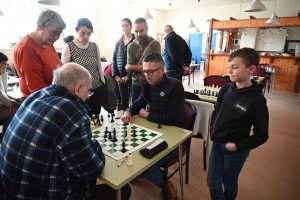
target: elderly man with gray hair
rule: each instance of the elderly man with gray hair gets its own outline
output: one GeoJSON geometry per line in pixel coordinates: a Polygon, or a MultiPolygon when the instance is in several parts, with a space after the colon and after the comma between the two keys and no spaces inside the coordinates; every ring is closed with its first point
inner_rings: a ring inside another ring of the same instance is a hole
{"type": "MultiPolygon", "coordinates": [[[[23,103],[13,118],[7,130],[2,143],[0,159],[0,194],[2,190],[2,198],[11,199],[115,199],[116,195],[115,190],[104,184],[101,185],[89,184],[90,181],[94,181],[103,171],[105,164],[105,158],[100,145],[97,141],[92,139],[92,133],[90,127],[90,120],[87,114],[88,108],[84,101],[89,98],[92,94],[90,90],[92,86],[92,81],[90,73],[80,65],[73,63],[68,63],[54,71],[53,84],[30,95],[23,103]]],[[[129,199],[131,190],[129,185],[125,185],[122,190],[122,199],[129,199]]]]}

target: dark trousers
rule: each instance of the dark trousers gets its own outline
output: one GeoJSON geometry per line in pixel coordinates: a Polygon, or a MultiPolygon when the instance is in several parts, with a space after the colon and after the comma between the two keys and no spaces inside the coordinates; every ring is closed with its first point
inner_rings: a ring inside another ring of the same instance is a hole
{"type": "Polygon", "coordinates": [[[172,71],[165,71],[165,74],[169,77],[171,77],[177,79],[182,82],[182,77],[183,73],[182,70],[176,70],[172,71]]]}
{"type": "Polygon", "coordinates": [[[136,85],[132,84],[132,104],[137,98],[138,100],[139,95],[140,97],[141,91],[141,86],[136,85]]]}
{"type": "Polygon", "coordinates": [[[105,97],[106,92],[105,91],[105,86],[103,83],[100,87],[90,90],[95,93],[94,94],[86,100],[86,103],[91,110],[88,113],[89,117],[91,118],[93,114],[98,115],[100,114],[101,110],[101,106],[102,106],[104,102],[107,97],[106,95],[105,97]]]}
{"type": "Polygon", "coordinates": [[[122,106],[122,110],[126,110],[128,108],[129,104],[129,94],[130,80],[129,80],[125,83],[118,83],[120,95],[121,97],[122,106]]]}
{"type": "MultiPolygon", "coordinates": [[[[90,186],[90,192],[91,200],[115,200],[116,198],[116,190],[105,184],[102,184],[98,185],[90,186]]],[[[129,185],[127,184],[121,188],[121,194],[122,200],[129,200],[131,193],[131,189],[129,185]]]]}

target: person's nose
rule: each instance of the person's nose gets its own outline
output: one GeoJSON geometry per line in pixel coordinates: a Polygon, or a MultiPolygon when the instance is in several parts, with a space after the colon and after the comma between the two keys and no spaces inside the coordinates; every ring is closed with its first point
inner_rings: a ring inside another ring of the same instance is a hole
{"type": "Polygon", "coordinates": [[[232,68],[230,66],[228,69],[228,73],[231,74],[232,74],[232,68]]]}

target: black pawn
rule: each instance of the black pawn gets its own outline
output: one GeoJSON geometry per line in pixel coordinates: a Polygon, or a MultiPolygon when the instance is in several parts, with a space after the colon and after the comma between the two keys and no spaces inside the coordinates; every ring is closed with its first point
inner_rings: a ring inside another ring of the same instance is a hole
{"type": "Polygon", "coordinates": [[[114,128],[113,135],[112,142],[117,142],[118,141],[116,137],[116,132],[114,128]]]}
{"type": "Polygon", "coordinates": [[[108,135],[108,139],[111,140],[112,138],[111,132],[109,130],[108,135]]]}
{"type": "Polygon", "coordinates": [[[161,124],[159,123],[158,122],[158,127],[156,127],[160,129],[161,128],[161,124]]]}
{"type": "Polygon", "coordinates": [[[112,112],[111,117],[111,122],[109,123],[113,123],[114,121],[114,116],[112,112]]]}
{"type": "Polygon", "coordinates": [[[121,151],[123,153],[125,153],[127,151],[125,147],[125,142],[123,140],[122,144],[122,148],[123,147],[121,151]]]}
{"type": "Polygon", "coordinates": [[[101,122],[103,122],[104,121],[103,116],[102,114],[101,116],[101,122]]]}
{"type": "Polygon", "coordinates": [[[135,137],[137,136],[136,131],[137,130],[133,130],[133,132],[132,136],[135,137]]]}
{"type": "Polygon", "coordinates": [[[106,126],[106,130],[104,132],[104,138],[107,138],[108,130],[107,131],[108,128],[106,126]]]}

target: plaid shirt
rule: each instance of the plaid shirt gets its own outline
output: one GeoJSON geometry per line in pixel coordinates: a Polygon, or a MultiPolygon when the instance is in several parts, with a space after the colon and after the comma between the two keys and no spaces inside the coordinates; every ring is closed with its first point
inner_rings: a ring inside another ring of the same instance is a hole
{"type": "Polygon", "coordinates": [[[23,103],[12,120],[4,137],[1,148],[0,167],[1,171],[0,178],[0,191],[2,189],[4,194],[7,199],[71,199],[75,198],[86,199],[89,197],[89,190],[88,181],[95,179],[100,175],[104,168],[105,164],[105,158],[100,145],[97,141],[92,140],[92,133],[90,127],[90,120],[87,114],[88,107],[80,98],[72,94],[64,87],[55,85],[51,85],[30,95],[23,103]]]}

